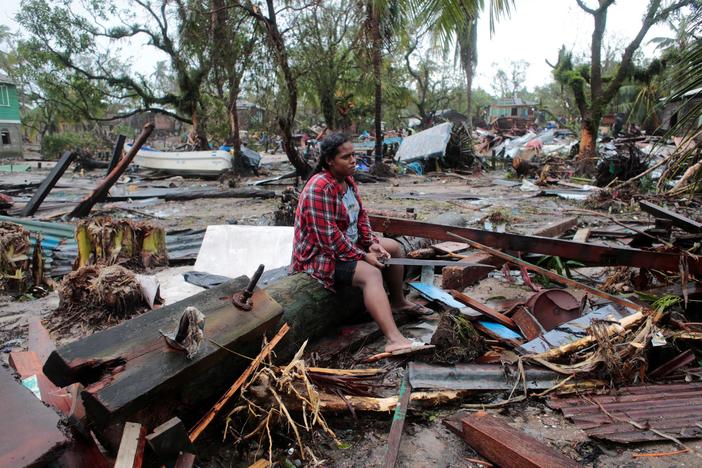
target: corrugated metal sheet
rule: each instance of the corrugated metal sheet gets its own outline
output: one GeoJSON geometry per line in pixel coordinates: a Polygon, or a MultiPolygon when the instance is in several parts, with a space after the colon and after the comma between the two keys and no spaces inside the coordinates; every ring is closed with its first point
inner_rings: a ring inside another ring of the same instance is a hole
{"type": "MultiPolygon", "coordinates": [[[[516,386],[521,389],[521,383],[518,383],[519,373],[515,367],[492,364],[460,364],[452,366],[440,366],[415,362],[410,362],[409,367],[409,377],[412,388],[434,389],[471,390],[511,390],[516,386]]],[[[544,390],[554,387],[560,380],[560,375],[554,372],[538,368],[525,368],[527,388],[544,390]]]]}
{"type": "MultiPolygon", "coordinates": [[[[42,238],[41,243],[45,259],[45,272],[52,277],[60,277],[70,272],[74,261],[77,256],[77,244],[74,237],[75,228],[73,224],[36,221],[31,219],[5,216],[0,216],[0,221],[7,221],[22,225],[32,233],[41,234],[42,238]]],[[[166,246],[171,264],[181,264],[194,263],[203,240],[205,229],[180,229],[167,232],[166,239],[166,246]]],[[[36,236],[31,236],[30,239],[33,245],[36,241],[36,236]]]]}
{"type": "Polygon", "coordinates": [[[622,443],[668,440],[660,432],[682,439],[702,438],[702,381],[693,383],[654,385],[619,388],[604,394],[591,394],[568,398],[550,397],[548,403],[551,408],[558,409],[591,437],[622,443]]]}

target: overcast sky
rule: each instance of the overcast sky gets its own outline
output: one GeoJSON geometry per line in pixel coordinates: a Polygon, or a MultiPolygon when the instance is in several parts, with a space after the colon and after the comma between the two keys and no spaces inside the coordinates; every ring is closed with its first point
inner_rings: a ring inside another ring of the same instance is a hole
{"type": "MultiPolygon", "coordinates": [[[[589,47],[593,26],[592,17],[581,10],[574,0],[516,0],[516,9],[508,19],[504,19],[497,23],[495,35],[490,35],[488,17],[484,14],[479,24],[477,74],[474,81],[474,87],[481,87],[490,93],[496,68],[493,64],[506,70],[510,70],[510,62],[522,60],[529,64],[526,73],[525,84],[528,90],[551,81],[551,71],[545,60],[554,63],[561,44],[578,53],[585,53],[589,56],[589,47]]],[[[638,32],[648,0],[618,0],[609,10],[607,26],[606,41],[620,40],[627,44],[638,32]]],[[[20,28],[13,19],[20,5],[20,0],[2,0],[4,13],[0,18],[0,24],[8,25],[13,30],[20,28]]],[[[155,52],[151,53],[147,49],[136,52],[134,59],[141,70],[145,70],[150,64],[165,57],[155,52]]],[[[648,56],[654,55],[654,47],[646,44],[653,37],[670,35],[669,30],[664,24],[652,27],[644,41],[644,53],[648,56]]],[[[584,0],[587,4],[596,5],[596,0],[584,0]]]]}

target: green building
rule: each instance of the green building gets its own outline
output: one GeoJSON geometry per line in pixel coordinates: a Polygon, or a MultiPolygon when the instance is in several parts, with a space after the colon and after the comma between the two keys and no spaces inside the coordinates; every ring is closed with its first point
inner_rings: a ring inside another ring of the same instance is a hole
{"type": "Polygon", "coordinates": [[[0,157],[5,157],[9,158],[22,156],[22,143],[20,127],[21,123],[17,90],[16,85],[7,75],[0,74],[0,157]]]}

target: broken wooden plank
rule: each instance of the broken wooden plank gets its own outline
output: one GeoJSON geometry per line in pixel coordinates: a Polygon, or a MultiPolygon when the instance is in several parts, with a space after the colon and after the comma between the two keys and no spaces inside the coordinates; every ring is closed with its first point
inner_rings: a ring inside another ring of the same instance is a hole
{"type": "Polygon", "coordinates": [[[504,468],[553,468],[576,467],[580,466],[578,463],[538,440],[494,417],[482,410],[473,414],[468,414],[461,417],[460,421],[462,429],[461,436],[468,445],[490,461],[504,468]]]}
{"type": "Polygon", "coordinates": [[[412,388],[409,382],[409,370],[406,370],[400,388],[398,396],[398,403],[395,409],[387,443],[387,449],[384,461],[384,468],[394,468],[398,457],[401,440],[409,402],[411,394],[412,388]]]}
{"type": "Polygon", "coordinates": [[[73,151],[65,151],[50,172],[37,189],[31,199],[23,208],[20,212],[18,216],[27,217],[34,215],[42,203],[64,173],[75,157],[77,153],[73,151]]]}
{"type": "Polygon", "coordinates": [[[117,164],[122,157],[124,145],[126,140],[126,136],[121,134],[117,138],[113,150],[109,165],[108,166],[107,173],[108,175],[117,164]]]}
{"type": "Polygon", "coordinates": [[[7,370],[0,368],[0,415],[0,466],[7,467],[30,466],[44,466],[59,456],[61,450],[69,441],[65,435],[57,428],[60,418],[53,410],[47,407],[28,390],[15,380],[7,370]]]}
{"type": "Polygon", "coordinates": [[[153,123],[147,123],[129,151],[110,172],[98,185],[93,192],[82,200],[70,213],[68,217],[83,217],[88,215],[94,205],[100,201],[104,200],[111,187],[116,183],[119,178],[129,165],[152,132],[154,128],[153,123]]]}
{"type": "Polygon", "coordinates": [[[206,413],[189,433],[190,440],[194,442],[214,418],[221,409],[246,381],[249,377],[258,367],[265,358],[270,354],[273,349],[289,330],[289,326],[285,323],[275,336],[264,347],[261,351],[242,374],[237,379],[227,391],[217,402],[210,411],[206,413]]]}
{"type": "Polygon", "coordinates": [[[104,424],[145,405],[159,395],[174,395],[187,391],[187,384],[192,384],[193,377],[231,357],[230,352],[212,343],[247,352],[245,345],[255,346],[264,332],[276,324],[282,313],[282,308],[263,291],[256,288],[253,297],[254,310],[246,312],[237,309],[231,302],[231,295],[247,286],[249,280],[243,276],[224,284],[203,292],[179,302],[141,315],[116,326],[69,344],[52,353],[44,366],[44,373],[58,385],[67,385],[77,380],[86,386],[83,396],[86,410],[91,420],[98,425],[104,424]],[[209,339],[202,343],[200,351],[190,360],[167,345],[159,330],[170,332],[176,329],[184,309],[190,306],[197,307],[205,316],[205,334],[209,339]]]}
{"type": "Polygon", "coordinates": [[[646,201],[640,201],[639,204],[642,210],[658,218],[664,218],[672,221],[673,225],[691,233],[702,233],[702,223],[693,220],[673,211],[646,201]]]}
{"type": "Polygon", "coordinates": [[[143,462],[144,450],[145,446],[146,428],[139,423],[127,422],[125,425],[119,449],[114,467],[117,468],[141,468],[143,462]]]}
{"type": "Polygon", "coordinates": [[[25,352],[11,352],[9,358],[9,364],[17,372],[21,379],[26,379],[35,376],[39,390],[41,401],[51,406],[62,415],[67,416],[71,413],[72,399],[68,388],[60,388],[53,384],[42,372],[42,363],[36,354],[30,350],[25,352]]]}
{"type": "Polygon", "coordinates": [[[183,453],[179,455],[179,456],[174,465],[174,468],[192,468],[194,465],[195,455],[191,453],[183,453]]]}
{"type": "Polygon", "coordinates": [[[583,243],[587,242],[592,231],[592,229],[590,228],[580,228],[582,229],[578,229],[573,238],[574,243],[575,242],[579,242],[583,243]]]}
{"type": "Polygon", "coordinates": [[[536,229],[531,232],[531,236],[552,237],[559,237],[569,230],[578,226],[578,217],[570,217],[565,219],[557,221],[536,229]]]}
{"type": "Polygon", "coordinates": [[[188,435],[188,432],[181,420],[178,417],[174,417],[154,429],[152,433],[146,436],[146,441],[151,449],[158,458],[160,463],[169,466],[173,465],[181,453],[190,453],[194,452],[194,447],[188,435]]]}
{"type": "MultiPolygon", "coordinates": [[[[468,239],[499,249],[511,251],[543,254],[581,261],[586,264],[611,266],[620,265],[671,271],[679,271],[680,254],[655,252],[619,247],[611,247],[586,243],[578,243],[573,241],[507,233],[501,233],[469,228],[455,228],[443,225],[400,219],[369,216],[373,230],[386,234],[418,236],[438,240],[455,240],[456,236],[449,236],[448,231],[455,233],[462,239],[468,239]]],[[[691,273],[702,273],[702,262],[688,257],[688,265],[691,273]]]]}
{"type": "Polygon", "coordinates": [[[484,315],[505,326],[514,329],[518,328],[512,319],[494,309],[467,295],[455,290],[448,290],[449,294],[462,303],[480,312],[484,315]]]}

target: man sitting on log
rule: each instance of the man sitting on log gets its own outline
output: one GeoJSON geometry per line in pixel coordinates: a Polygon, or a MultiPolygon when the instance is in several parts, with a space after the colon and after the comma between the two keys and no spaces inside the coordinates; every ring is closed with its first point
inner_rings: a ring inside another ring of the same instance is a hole
{"type": "Polygon", "coordinates": [[[356,159],[353,144],[342,133],[332,133],[321,142],[318,164],[300,195],[295,217],[292,270],[309,274],[318,280],[329,290],[346,286],[354,286],[362,289],[365,306],[387,339],[386,352],[404,352],[422,348],[424,344],[411,341],[401,334],[392,316],[393,311],[419,315],[432,314],[431,309],[406,301],[403,292],[403,267],[399,265],[386,266],[381,260],[403,255],[401,245],[393,239],[374,237],[353,177],[356,167],[356,159]],[[389,299],[383,285],[383,277],[388,282],[389,299]]]}

